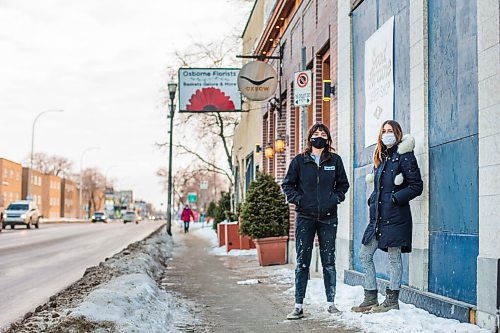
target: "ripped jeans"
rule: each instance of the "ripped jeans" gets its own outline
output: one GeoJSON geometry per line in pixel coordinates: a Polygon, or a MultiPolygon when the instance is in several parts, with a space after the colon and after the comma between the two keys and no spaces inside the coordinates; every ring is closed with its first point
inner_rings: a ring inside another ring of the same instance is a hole
{"type": "MultiPolygon", "coordinates": [[[[378,247],[378,242],[374,236],[367,245],[362,245],[359,257],[365,272],[365,282],[364,289],[369,290],[377,290],[375,266],[373,260],[373,256],[378,247]]],[[[399,290],[401,285],[403,267],[402,266],[401,247],[388,247],[388,257],[390,265],[389,270],[389,279],[390,277],[389,288],[392,290],[399,290]]]]}
{"type": "Polygon", "coordinates": [[[299,215],[296,220],[295,231],[296,250],[297,256],[295,274],[295,304],[303,304],[303,300],[305,296],[309,275],[309,270],[314,242],[315,235],[318,234],[321,261],[323,268],[323,277],[327,302],[333,302],[335,297],[336,281],[335,254],[335,243],[337,231],[337,218],[321,221],[305,218],[299,215]]]}

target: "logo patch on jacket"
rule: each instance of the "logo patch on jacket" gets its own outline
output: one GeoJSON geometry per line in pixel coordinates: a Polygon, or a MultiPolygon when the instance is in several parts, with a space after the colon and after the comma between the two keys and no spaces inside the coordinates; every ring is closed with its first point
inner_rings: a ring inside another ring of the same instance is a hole
{"type": "Polygon", "coordinates": [[[333,171],[335,170],[335,166],[324,166],[324,170],[327,171],[333,171]]]}

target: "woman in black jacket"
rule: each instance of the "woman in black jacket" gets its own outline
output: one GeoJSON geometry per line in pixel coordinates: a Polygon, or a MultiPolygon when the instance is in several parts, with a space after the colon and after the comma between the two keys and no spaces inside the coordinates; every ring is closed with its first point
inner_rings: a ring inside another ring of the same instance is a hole
{"type": "Polygon", "coordinates": [[[366,176],[367,182],[374,182],[374,189],[368,201],[370,209],[370,220],[363,235],[361,251],[359,256],[365,271],[364,301],[351,309],[356,312],[384,312],[394,309],[399,309],[398,299],[402,276],[402,264],[401,253],[411,252],[412,238],[412,220],[409,202],[422,193],[423,185],[419,168],[414,153],[415,142],[412,136],[403,135],[401,127],[395,120],[386,120],[380,129],[374,157],[374,168],[372,173],[366,176]],[[382,304],[378,305],[375,267],[373,261],[373,255],[377,248],[388,253],[390,282],[386,292],[386,298],[382,304]]]}
{"type": "Polygon", "coordinates": [[[345,194],[349,187],[348,181],[341,158],[333,152],[331,135],[328,127],[318,122],[310,128],[307,138],[307,146],[304,153],[297,155],[291,162],[284,180],[282,184],[282,188],[287,197],[288,202],[295,204],[296,215],[295,240],[297,256],[295,274],[295,308],[286,318],[291,319],[298,319],[303,317],[302,306],[306,291],[314,239],[316,234],[318,235],[324,282],[327,301],[327,310],[331,313],[338,312],[334,304],[336,281],[335,258],[335,244],[337,229],[337,205],[345,199],[345,194]]]}

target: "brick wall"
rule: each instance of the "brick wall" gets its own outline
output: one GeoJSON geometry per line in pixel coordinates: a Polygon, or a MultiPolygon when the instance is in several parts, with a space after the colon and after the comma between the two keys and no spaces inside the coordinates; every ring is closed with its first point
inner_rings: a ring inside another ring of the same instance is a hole
{"type": "MultiPolygon", "coordinates": [[[[289,164],[298,151],[297,144],[301,135],[300,117],[298,120],[294,103],[293,89],[294,73],[301,69],[301,51],[304,47],[306,51],[306,64],[312,64],[313,78],[312,87],[313,99],[312,112],[312,122],[323,121],[323,103],[322,99],[323,93],[323,55],[330,51],[330,75],[324,75],[331,78],[332,84],[336,86],[337,82],[337,2],[329,0],[302,1],[298,10],[291,20],[281,39],[285,46],[283,57],[283,75],[282,79],[283,87],[288,87],[287,98],[288,102],[280,120],[274,117],[272,112],[264,113],[262,123],[262,146],[264,150],[270,143],[274,148],[274,142],[277,134],[283,134],[286,138],[285,153],[275,153],[274,159],[268,159],[262,154],[263,161],[262,170],[270,173],[275,176],[278,182],[282,180],[289,164]]],[[[331,102],[326,104],[330,110],[328,125],[331,131],[334,147],[337,148],[337,95],[332,95],[331,102]]],[[[294,229],[295,217],[294,206],[290,204],[290,239],[294,241],[294,229]]],[[[272,55],[277,56],[276,51],[272,55]]]]}

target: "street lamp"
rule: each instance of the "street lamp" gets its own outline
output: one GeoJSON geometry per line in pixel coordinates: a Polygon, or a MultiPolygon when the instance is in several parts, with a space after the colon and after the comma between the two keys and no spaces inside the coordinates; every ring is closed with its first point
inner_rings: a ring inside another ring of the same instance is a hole
{"type": "Polygon", "coordinates": [[[32,129],[31,152],[30,153],[30,164],[28,180],[29,180],[27,198],[25,199],[31,200],[32,198],[32,172],[33,164],[34,142],[34,138],[35,126],[38,119],[44,114],[51,112],[62,112],[65,110],[59,109],[51,109],[40,112],[37,116],[36,116],[33,122],[32,129]]]}
{"type": "Polygon", "coordinates": [[[168,192],[167,215],[167,232],[171,237],[172,235],[171,229],[172,215],[172,163],[173,127],[173,121],[175,109],[174,101],[177,88],[177,83],[173,82],[168,83],[168,87],[170,102],[169,107],[170,105],[170,116],[169,114],[170,122],[170,129],[169,136],[170,134],[169,147],[169,156],[168,179],[168,192]]]}
{"type": "Polygon", "coordinates": [[[79,198],[79,218],[81,219],[83,218],[82,213],[82,197],[83,179],[83,169],[82,164],[83,166],[83,160],[84,156],[87,152],[93,150],[97,150],[101,148],[99,147],[89,147],[82,152],[80,160],[80,179],[79,198]]]}

